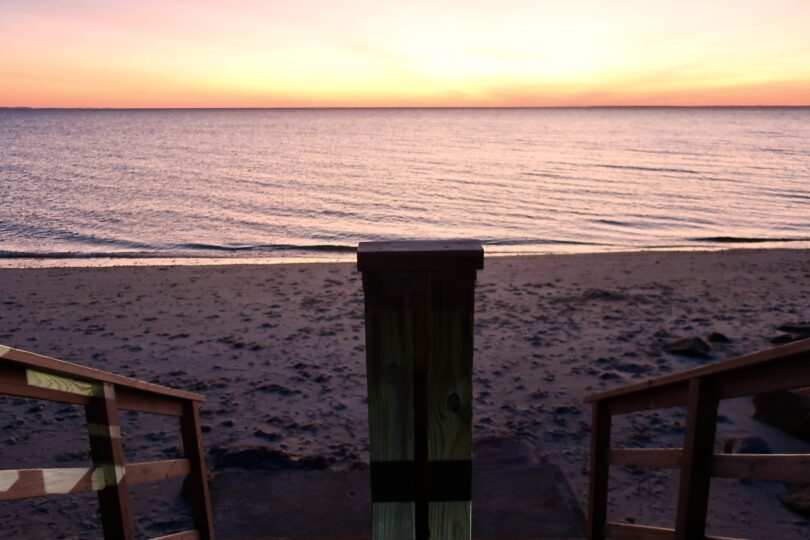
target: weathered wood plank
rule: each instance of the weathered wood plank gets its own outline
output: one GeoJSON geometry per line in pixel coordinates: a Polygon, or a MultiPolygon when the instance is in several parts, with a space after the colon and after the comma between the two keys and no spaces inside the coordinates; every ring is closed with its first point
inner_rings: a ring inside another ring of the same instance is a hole
{"type": "Polygon", "coordinates": [[[178,398],[158,394],[154,394],[141,390],[124,387],[117,387],[118,403],[119,409],[172,416],[182,416],[184,413],[184,401],[178,398]]]}
{"type": "Polygon", "coordinates": [[[57,402],[70,403],[78,405],[86,405],[89,401],[88,397],[70,393],[34,387],[26,385],[11,384],[0,382],[0,394],[34,399],[38,399],[57,402]]]}
{"type": "MultiPolygon", "coordinates": [[[[28,398],[87,405],[89,401],[90,393],[94,387],[92,382],[28,368],[21,364],[6,362],[0,364],[0,393],[28,398]]],[[[184,399],[134,388],[119,386],[116,389],[119,409],[129,410],[175,416],[182,416],[184,399]]]]}
{"type": "Polygon", "coordinates": [[[16,470],[0,470],[0,500],[13,500],[40,496],[97,491],[105,487],[104,469],[91,467],[81,468],[24,469],[16,470]]]}
{"type": "Polygon", "coordinates": [[[413,540],[415,527],[414,520],[414,504],[411,502],[374,502],[372,505],[372,538],[375,540],[389,539],[394,540],[413,540]]]}
{"type": "Polygon", "coordinates": [[[430,503],[430,513],[429,518],[430,530],[430,534],[429,538],[435,538],[443,540],[447,540],[458,539],[462,540],[471,538],[471,512],[472,508],[471,501],[440,501],[430,503]]]}
{"type": "Polygon", "coordinates": [[[370,461],[412,461],[414,457],[413,431],[414,427],[412,317],[409,294],[410,283],[406,275],[364,275],[363,281],[366,291],[366,324],[367,376],[369,409],[370,461]]]}
{"type": "Polygon", "coordinates": [[[432,308],[429,314],[428,378],[429,444],[429,460],[471,460],[473,399],[472,390],[473,324],[473,291],[475,276],[473,272],[464,275],[454,274],[434,275],[431,285],[431,298],[432,308]]]}
{"type": "Polygon", "coordinates": [[[416,271],[459,270],[463,271],[483,269],[484,253],[480,242],[475,240],[451,240],[449,241],[402,241],[380,242],[360,242],[357,254],[358,268],[361,272],[374,271],[416,271]]]}
{"type": "Polygon", "coordinates": [[[190,474],[191,470],[191,464],[189,459],[175,459],[171,460],[156,461],[127,464],[125,476],[130,485],[135,485],[159,481],[178,476],[184,476],[190,474]]]}
{"type": "MultiPolygon", "coordinates": [[[[410,294],[410,277],[404,273],[364,273],[366,332],[366,361],[368,393],[370,455],[373,469],[376,462],[412,462],[415,456],[414,439],[413,319],[410,294]]],[[[412,502],[385,502],[373,501],[373,535],[374,539],[414,540],[414,510],[412,502]]]]}
{"type": "Polygon", "coordinates": [[[91,382],[74,378],[33,369],[26,369],[26,382],[29,386],[88,397],[93,397],[100,386],[91,382]]]}
{"type": "Polygon", "coordinates": [[[716,477],[787,482],[810,482],[810,454],[716,454],[713,459],[712,466],[712,475],[716,477]]]}
{"type": "Polygon", "coordinates": [[[686,405],[688,392],[688,382],[678,382],[668,386],[655,388],[642,389],[635,393],[622,395],[604,400],[613,415],[626,414],[635,412],[659,409],[686,405]]]}
{"type": "Polygon", "coordinates": [[[387,501],[375,500],[375,538],[431,539],[436,540],[470,538],[470,462],[471,458],[473,295],[476,269],[483,266],[483,251],[479,242],[456,242],[363,243],[358,250],[358,268],[362,271],[366,303],[366,326],[370,437],[373,497],[385,490],[387,501]],[[386,468],[389,483],[402,483],[402,496],[397,500],[389,486],[381,489],[386,480],[373,471],[383,471],[382,462],[398,462],[411,471],[409,477],[393,474],[393,468],[386,468]],[[377,519],[401,520],[399,524],[380,524],[377,519]],[[413,508],[409,512],[401,504],[413,499],[413,508]]]}
{"type": "Polygon", "coordinates": [[[28,383],[25,376],[25,366],[22,366],[13,362],[4,362],[0,359],[0,381],[9,384],[27,385],[28,383]]]}
{"type": "Polygon", "coordinates": [[[29,381],[29,371],[23,366],[9,362],[0,362],[0,394],[59,402],[65,402],[83,405],[88,404],[88,396],[82,393],[64,391],[47,387],[43,384],[31,385],[29,381]]]}
{"type": "Polygon", "coordinates": [[[189,491],[191,500],[192,512],[195,526],[202,540],[214,540],[215,536],[209,490],[208,477],[202,438],[199,410],[199,402],[190,401],[185,403],[185,413],[181,418],[181,427],[184,451],[185,455],[189,462],[191,470],[189,474],[189,491]]]}
{"type": "Polygon", "coordinates": [[[683,449],[675,532],[675,540],[685,540],[704,537],[705,531],[717,417],[718,401],[711,379],[698,378],[690,380],[686,430],[683,449]]]}
{"type": "Polygon", "coordinates": [[[82,379],[86,382],[106,382],[122,387],[126,387],[183,399],[198,401],[203,401],[204,397],[198,394],[170,388],[83,366],[18,349],[8,348],[5,354],[0,357],[0,363],[11,362],[21,364],[28,368],[32,368],[48,372],[58,376],[82,379]]]}
{"type": "Polygon", "coordinates": [[[0,360],[0,382],[16,385],[27,386],[27,380],[25,372],[26,371],[25,367],[11,362],[4,362],[0,360]]]}
{"type": "Polygon", "coordinates": [[[609,453],[609,462],[614,465],[640,467],[645,468],[665,468],[672,469],[681,468],[682,450],[678,448],[645,449],[625,448],[612,448],[609,453]]]}
{"type": "Polygon", "coordinates": [[[120,427],[114,385],[106,382],[96,385],[93,395],[85,409],[90,437],[91,454],[95,467],[102,469],[104,477],[104,487],[97,492],[98,496],[104,533],[106,538],[120,538],[129,539],[134,537],[125,469],[125,463],[120,434],[120,427]]]}
{"type": "Polygon", "coordinates": [[[587,536],[588,540],[603,540],[605,536],[605,524],[607,520],[607,495],[609,476],[609,457],[611,430],[611,414],[605,402],[597,402],[592,404],[591,447],[591,457],[589,487],[588,527],[587,536]]]}
{"type": "MultiPolygon", "coordinates": [[[[107,538],[133,538],[133,532],[127,488],[129,483],[138,484],[188,474],[192,476],[192,506],[196,523],[203,526],[203,538],[213,538],[213,527],[199,420],[199,395],[170,389],[83,367],[0,345],[0,393],[32,398],[74,403],[84,405],[94,468],[32,469],[0,471],[0,500],[89,491],[97,491],[104,533],[107,538]],[[180,416],[185,449],[189,459],[171,460],[134,464],[126,471],[121,438],[116,387],[125,409],[180,416]]],[[[170,535],[165,538],[200,538],[199,532],[195,530],[170,535]]]]}
{"type": "MultiPolygon", "coordinates": [[[[428,417],[428,459],[439,468],[443,462],[469,462],[472,458],[472,425],[473,317],[475,270],[451,272],[433,272],[430,279],[430,309],[427,315],[428,333],[428,390],[427,397],[428,417]]],[[[471,490],[471,476],[452,478],[458,486],[443,486],[446,490],[464,493],[468,500],[439,501],[431,502],[429,519],[431,538],[440,540],[470,538],[471,506],[468,495],[471,490]]]]}
{"type": "Polygon", "coordinates": [[[810,372],[807,361],[793,359],[772,363],[762,366],[756,366],[752,368],[718,375],[716,381],[717,392],[719,399],[727,399],[780,390],[786,390],[810,386],[810,372]]]}
{"type": "MultiPolygon", "coordinates": [[[[597,404],[606,404],[612,414],[620,414],[684,404],[688,405],[687,429],[683,451],[676,449],[614,449],[610,451],[610,463],[646,467],[681,468],[681,477],[677,520],[674,537],[679,539],[700,538],[705,534],[705,525],[711,476],[779,481],[810,481],[810,455],[713,455],[718,400],[776,390],[810,386],[810,370],[806,369],[810,356],[810,339],[783,346],[644,382],[589,396],[585,401],[597,404]]],[[[599,527],[591,521],[590,527],[599,527]]]]}
{"type": "MultiPolygon", "coordinates": [[[[107,472],[104,467],[83,467],[81,468],[57,468],[6,470],[0,471],[0,500],[10,500],[51,495],[97,491],[107,486],[107,472]]],[[[169,460],[131,464],[126,467],[124,475],[129,485],[148,483],[188,474],[190,470],[189,461],[185,459],[169,460]]]]}

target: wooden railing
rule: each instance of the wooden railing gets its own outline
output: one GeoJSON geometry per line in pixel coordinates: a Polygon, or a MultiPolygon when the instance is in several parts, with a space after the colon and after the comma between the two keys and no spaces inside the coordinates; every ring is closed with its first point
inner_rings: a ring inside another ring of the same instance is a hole
{"type": "Polygon", "coordinates": [[[789,344],[726,361],[689,370],[652,380],[593,395],[584,400],[593,407],[588,536],[590,540],[613,538],[690,540],[715,537],[705,536],[706,521],[711,477],[799,482],[810,482],[810,454],[714,454],[717,409],[720,400],[780,390],[810,386],[810,339],[789,344]],[[610,465],[680,469],[680,482],[675,529],[670,529],[607,521],[608,472],[610,465]],[[611,418],[616,415],[686,405],[687,419],[683,448],[630,449],[626,448],[610,448],[611,418]]]}
{"type": "Polygon", "coordinates": [[[163,536],[161,540],[214,539],[214,533],[200,425],[199,404],[204,398],[200,395],[144,382],[0,345],[0,394],[83,405],[85,409],[93,467],[40,469],[0,470],[0,500],[10,500],[49,495],[97,491],[104,534],[107,539],[129,539],[134,537],[128,486],[158,481],[177,476],[188,476],[194,529],[163,536]],[[180,417],[185,458],[181,459],[125,464],[118,413],[120,409],[180,417]]]}

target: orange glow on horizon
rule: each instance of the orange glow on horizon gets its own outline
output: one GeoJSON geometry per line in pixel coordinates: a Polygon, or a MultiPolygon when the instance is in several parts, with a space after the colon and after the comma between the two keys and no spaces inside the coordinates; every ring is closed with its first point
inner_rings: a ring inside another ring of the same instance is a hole
{"type": "Polygon", "coordinates": [[[137,4],[94,0],[66,3],[55,0],[7,0],[0,28],[0,106],[59,107],[232,107],[585,106],[810,105],[810,33],[806,32],[810,3],[803,0],[717,0],[709,5],[693,0],[667,6],[636,0],[620,0],[608,4],[594,0],[580,0],[553,6],[528,0],[504,0],[494,7],[471,6],[459,0],[378,4],[367,0],[354,0],[337,6],[324,0],[300,4],[239,0],[226,5],[209,0],[145,0],[137,4]]]}

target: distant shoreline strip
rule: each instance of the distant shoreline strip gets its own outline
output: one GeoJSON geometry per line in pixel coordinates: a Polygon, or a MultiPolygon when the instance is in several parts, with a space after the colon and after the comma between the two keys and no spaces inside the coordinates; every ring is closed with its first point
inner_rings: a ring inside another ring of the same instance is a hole
{"type": "MultiPolygon", "coordinates": [[[[198,259],[232,257],[244,258],[287,257],[291,258],[304,257],[308,254],[313,256],[334,255],[349,255],[356,252],[356,245],[332,245],[326,244],[304,245],[222,245],[198,243],[191,243],[152,250],[130,251],[30,251],[0,250],[0,260],[27,259],[198,259]]],[[[506,240],[482,241],[491,253],[500,253],[499,248],[522,248],[528,251],[548,252],[549,247],[574,247],[593,248],[597,251],[609,250],[682,249],[691,249],[699,245],[752,244],[773,244],[805,242],[810,243],[810,237],[792,237],[769,238],[723,236],[690,237],[677,244],[649,245],[617,245],[601,243],[560,240],[506,240]]]]}
{"type": "Polygon", "coordinates": [[[688,240],[695,242],[726,243],[775,243],[798,242],[810,242],[810,237],[782,238],[758,238],[744,237],[722,236],[713,236],[711,237],[699,237],[688,240]]]}

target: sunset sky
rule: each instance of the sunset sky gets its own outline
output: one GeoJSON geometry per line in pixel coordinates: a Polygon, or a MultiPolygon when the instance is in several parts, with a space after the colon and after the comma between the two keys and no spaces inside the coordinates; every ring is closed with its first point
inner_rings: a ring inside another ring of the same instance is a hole
{"type": "Polygon", "coordinates": [[[65,107],[299,107],[322,106],[546,106],[639,105],[810,105],[810,0],[611,0],[387,1],[157,0],[4,0],[0,9],[0,106],[65,107]]]}

